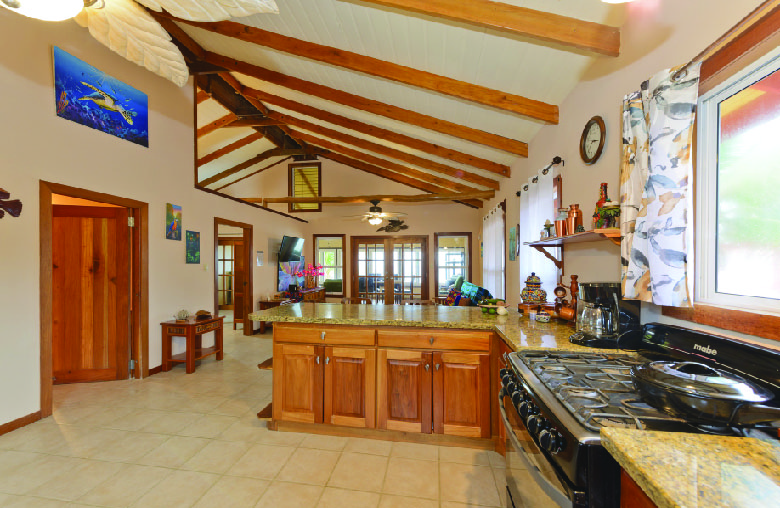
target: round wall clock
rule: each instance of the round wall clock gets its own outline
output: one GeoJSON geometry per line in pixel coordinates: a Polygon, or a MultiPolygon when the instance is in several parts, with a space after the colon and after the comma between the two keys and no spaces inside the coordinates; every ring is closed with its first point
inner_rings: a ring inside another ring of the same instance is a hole
{"type": "Polygon", "coordinates": [[[592,164],[596,162],[601,155],[605,143],[606,133],[605,123],[600,116],[595,116],[587,122],[582,133],[579,147],[580,155],[583,161],[588,164],[592,164]]]}

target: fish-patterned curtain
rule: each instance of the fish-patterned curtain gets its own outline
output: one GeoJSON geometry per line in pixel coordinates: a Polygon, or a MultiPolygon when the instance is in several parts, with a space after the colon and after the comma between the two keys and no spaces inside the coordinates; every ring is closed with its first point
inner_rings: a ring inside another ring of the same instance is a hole
{"type": "Polygon", "coordinates": [[[652,302],[658,305],[682,307],[691,305],[691,295],[687,275],[688,256],[693,254],[689,239],[689,183],[692,178],[692,139],[698,93],[700,63],[661,71],[643,83],[640,90],[627,95],[623,102],[623,149],[620,175],[622,287],[624,298],[652,302]]]}

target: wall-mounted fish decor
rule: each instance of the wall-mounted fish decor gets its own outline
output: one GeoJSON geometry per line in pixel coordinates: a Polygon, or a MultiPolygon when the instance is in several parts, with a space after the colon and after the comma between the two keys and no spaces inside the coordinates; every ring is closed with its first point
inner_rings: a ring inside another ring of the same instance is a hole
{"type": "Polygon", "coordinates": [[[21,213],[22,209],[22,203],[19,199],[13,200],[9,200],[11,194],[0,187],[0,218],[3,218],[6,212],[13,217],[19,217],[21,213]]]}

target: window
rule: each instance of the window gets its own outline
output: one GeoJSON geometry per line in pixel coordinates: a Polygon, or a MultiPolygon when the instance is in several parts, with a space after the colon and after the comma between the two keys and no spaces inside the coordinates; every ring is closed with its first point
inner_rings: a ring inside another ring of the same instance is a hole
{"type": "Polygon", "coordinates": [[[780,221],[775,213],[780,176],[776,163],[780,157],[780,145],[776,141],[780,123],[780,51],[775,50],[700,97],[697,172],[697,209],[696,302],[761,311],[780,311],[780,221]]]}
{"type": "Polygon", "coordinates": [[[466,281],[471,281],[471,232],[463,233],[434,233],[434,240],[436,250],[434,262],[436,295],[437,298],[446,298],[450,289],[455,283],[458,277],[462,277],[466,281]]]}
{"type": "Polygon", "coordinates": [[[506,276],[505,272],[506,218],[506,201],[504,200],[483,217],[482,236],[483,266],[482,275],[483,287],[492,293],[494,298],[505,298],[506,276]]]}
{"type": "MultiPolygon", "coordinates": [[[[288,193],[289,197],[321,197],[321,168],[320,163],[316,162],[289,164],[288,193]]],[[[322,207],[321,203],[290,203],[288,210],[291,212],[318,212],[322,211],[322,207]]]]}
{"type": "Polygon", "coordinates": [[[317,285],[325,288],[326,295],[331,296],[344,296],[344,271],[345,267],[344,262],[345,235],[313,235],[314,245],[314,258],[317,264],[323,267],[324,275],[317,278],[317,285]]]}

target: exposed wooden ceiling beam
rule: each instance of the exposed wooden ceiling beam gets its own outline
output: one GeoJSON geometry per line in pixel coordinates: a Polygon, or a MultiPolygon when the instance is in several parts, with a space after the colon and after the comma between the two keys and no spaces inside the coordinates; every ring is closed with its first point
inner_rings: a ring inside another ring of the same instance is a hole
{"type": "Polygon", "coordinates": [[[197,165],[201,166],[206,164],[253,142],[264,138],[263,132],[255,132],[223,147],[198,159],[197,165]]]}
{"type": "Polygon", "coordinates": [[[202,127],[197,130],[197,137],[200,138],[222,127],[235,121],[238,117],[234,113],[230,113],[202,127]]]}
{"type": "Polygon", "coordinates": [[[325,86],[303,80],[207,51],[206,60],[230,70],[309,95],[315,96],[332,102],[438,132],[455,137],[488,146],[524,157],[528,157],[528,145],[523,142],[439,119],[413,111],[386,104],[325,86]]]}
{"type": "Polygon", "coordinates": [[[288,156],[276,162],[271,163],[235,180],[227,183],[215,189],[218,191],[235,184],[243,180],[251,177],[273,167],[281,164],[293,158],[293,156],[288,156]]]}
{"type": "Polygon", "coordinates": [[[175,18],[176,22],[185,23],[221,35],[270,48],[279,51],[389,80],[398,82],[518,114],[550,124],[558,124],[558,107],[544,102],[434,74],[359,54],[301,40],[231,21],[207,22],[198,22],[175,18]]]}
{"type": "Polygon", "coordinates": [[[206,100],[210,99],[210,95],[206,92],[202,90],[198,90],[196,97],[196,103],[199,104],[205,101],[206,100]]]}
{"type": "Polygon", "coordinates": [[[268,117],[282,121],[286,124],[341,142],[346,143],[355,147],[408,163],[423,168],[479,185],[498,190],[500,186],[498,181],[473,173],[453,168],[443,164],[360,138],[287,115],[271,112],[268,117]]]}
{"type": "Polygon", "coordinates": [[[287,123],[282,120],[258,116],[257,118],[247,117],[240,117],[224,127],[250,127],[273,126],[284,125],[287,123]]]}
{"type": "Polygon", "coordinates": [[[377,157],[343,145],[308,134],[296,131],[296,135],[308,143],[318,147],[345,155],[354,159],[362,160],[374,166],[386,169],[415,179],[420,181],[429,183],[441,188],[459,192],[471,192],[479,190],[473,187],[469,186],[443,178],[377,157]]]}
{"type": "Polygon", "coordinates": [[[620,30],[614,27],[569,17],[488,0],[377,0],[364,0],[362,1],[452,20],[484,28],[492,29],[512,34],[560,44],[578,49],[614,57],[619,56],[620,44],[620,30]]]}
{"type": "Polygon", "coordinates": [[[511,174],[509,166],[497,163],[443,147],[439,145],[401,134],[379,127],[361,122],[275,95],[259,90],[244,86],[242,86],[242,94],[249,99],[255,98],[270,104],[358,132],[397,144],[406,146],[426,153],[488,171],[508,178],[511,174]]]}
{"type": "Polygon", "coordinates": [[[199,75],[218,74],[225,71],[225,69],[206,62],[200,61],[188,62],[189,75],[199,75]]]}
{"type": "Polygon", "coordinates": [[[250,159],[199,182],[199,185],[203,186],[207,186],[238,172],[242,170],[250,167],[269,158],[279,156],[288,156],[292,155],[305,154],[305,150],[300,148],[292,149],[272,148],[250,159]]]}
{"type": "MultiPolygon", "coordinates": [[[[323,157],[365,172],[399,183],[428,192],[441,194],[451,192],[446,189],[400,174],[381,168],[379,168],[365,162],[340,154],[331,152],[323,157]]],[[[483,204],[481,200],[474,199],[459,201],[473,208],[482,208],[483,204]]]]}
{"type": "Polygon", "coordinates": [[[343,204],[368,203],[372,201],[389,202],[420,202],[443,201],[474,199],[491,199],[495,197],[495,191],[479,191],[481,192],[465,193],[427,194],[407,195],[377,195],[345,196],[325,197],[321,196],[307,197],[258,198],[241,198],[246,201],[254,203],[261,203],[265,206],[276,203],[318,203],[343,204]]]}
{"type": "Polygon", "coordinates": [[[204,49],[181,28],[168,17],[159,12],[156,12],[150,9],[145,9],[147,13],[151,15],[166,31],[173,39],[177,43],[185,48],[198,60],[204,60],[205,53],[204,49]]]}

